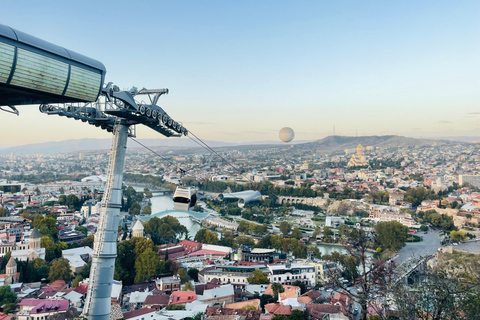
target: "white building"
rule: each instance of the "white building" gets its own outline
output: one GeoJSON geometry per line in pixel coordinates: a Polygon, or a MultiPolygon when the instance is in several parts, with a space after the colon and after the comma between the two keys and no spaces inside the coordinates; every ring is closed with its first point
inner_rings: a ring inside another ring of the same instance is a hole
{"type": "Polygon", "coordinates": [[[310,265],[294,263],[285,263],[287,264],[271,265],[267,265],[270,272],[269,279],[271,283],[278,282],[282,284],[288,285],[292,285],[296,281],[300,281],[304,283],[309,287],[314,287],[316,282],[315,271],[315,267],[310,265]]]}
{"type": "Polygon", "coordinates": [[[16,250],[12,251],[11,256],[15,259],[22,261],[28,261],[26,260],[32,261],[37,258],[45,259],[45,248],[40,248],[41,239],[41,235],[37,227],[35,227],[32,232],[30,236],[29,244],[28,245],[28,249],[16,250]]]}
{"type": "Polygon", "coordinates": [[[71,249],[62,250],[62,257],[70,261],[69,262],[72,273],[79,273],[82,269],[93,256],[93,250],[87,246],[76,248],[71,249]]]}
{"type": "Polygon", "coordinates": [[[341,224],[345,222],[345,220],[340,217],[332,216],[326,216],[325,224],[326,226],[336,228],[341,224]]]}

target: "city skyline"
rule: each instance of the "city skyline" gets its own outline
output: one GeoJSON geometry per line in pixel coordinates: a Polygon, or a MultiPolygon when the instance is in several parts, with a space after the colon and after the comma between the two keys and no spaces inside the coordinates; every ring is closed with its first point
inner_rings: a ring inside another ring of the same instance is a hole
{"type": "MultiPolygon", "coordinates": [[[[190,130],[203,139],[230,142],[252,142],[278,139],[278,131],[285,126],[293,128],[297,140],[316,140],[335,133],[339,135],[377,135],[392,134],[416,137],[476,136],[480,125],[478,68],[479,42],[475,40],[480,29],[474,17],[480,5],[473,1],[458,3],[428,1],[416,4],[371,2],[367,5],[353,2],[331,3],[307,2],[293,6],[286,2],[244,2],[237,4],[219,2],[197,3],[169,3],[153,2],[137,8],[120,1],[113,4],[90,2],[57,4],[53,2],[31,3],[27,7],[22,3],[7,1],[9,10],[0,13],[1,23],[103,62],[107,69],[106,82],[112,81],[120,87],[170,88],[170,94],[162,97],[159,103],[172,117],[181,121],[190,130]]],[[[111,138],[110,134],[80,122],[43,115],[34,106],[19,106],[20,117],[2,113],[0,121],[5,136],[0,147],[80,138],[111,138]]],[[[162,138],[150,129],[138,127],[138,138],[162,138]]]]}

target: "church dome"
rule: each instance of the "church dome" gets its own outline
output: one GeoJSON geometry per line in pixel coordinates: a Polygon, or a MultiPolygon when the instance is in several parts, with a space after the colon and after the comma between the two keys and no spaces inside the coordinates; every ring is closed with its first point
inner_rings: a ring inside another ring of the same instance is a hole
{"type": "Polygon", "coordinates": [[[144,228],[140,220],[141,219],[138,219],[134,226],[132,230],[144,230],[144,228]]]}

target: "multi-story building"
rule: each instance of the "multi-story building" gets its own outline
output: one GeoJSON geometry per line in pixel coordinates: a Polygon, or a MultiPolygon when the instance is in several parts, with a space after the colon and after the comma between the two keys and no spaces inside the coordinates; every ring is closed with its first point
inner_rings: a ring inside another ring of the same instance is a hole
{"type": "Polygon", "coordinates": [[[205,282],[209,282],[214,279],[218,279],[221,283],[226,284],[230,283],[234,285],[239,284],[248,284],[248,277],[251,277],[253,275],[253,271],[257,270],[261,270],[266,273],[270,272],[264,265],[244,266],[239,266],[221,266],[216,269],[213,269],[205,271],[204,278],[205,282]]]}
{"type": "Polygon", "coordinates": [[[332,276],[336,276],[340,275],[341,271],[339,267],[335,262],[319,260],[307,260],[303,263],[315,267],[315,279],[316,285],[323,285],[331,280],[332,276]]]}
{"type": "Polygon", "coordinates": [[[168,293],[174,292],[175,291],[179,291],[181,288],[181,282],[179,276],[173,276],[171,277],[157,278],[155,283],[158,290],[164,291],[168,293]]]}
{"type": "Polygon", "coordinates": [[[310,265],[295,263],[284,263],[286,264],[268,265],[268,268],[270,272],[269,279],[272,283],[277,282],[288,285],[294,284],[293,283],[298,280],[304,283],[309,287],[313,287],[316,283],[315,267],[310,265]]]}
{"type": "Polygon", "coordinates": [[[68,229],[62,229],[64,230],[59,230],[58,236],[58,240],[62,242],[64,242],[68,244],[71,243],[78,243],[83,241],[86,236],[85,235],[85,234],[79,231],[68,229]]]}
{"type": "Polygon", "coordinates": [[[392,193],[389,196],[389,204],[392,206],[396,205],[399,201],[400,202],[404,200],[404,194],[400,194],[392,193]]]}
{"type": "Polygon", "coordinates": [[[414,219],[412,219],[410,214],[404,214],[400,213],[397,207],[393,207],[380,205],[376,205],[372,204],[369,210],[369,219],[379,222],[397,221],[408,227],[413,227],[416,223],[414,219]]]}
{"type": "Polygon", "coordinates": [[[254,248],[254,249],[247,248],[237,249],[237,255],[236,259],[239,261],[245,261],[255,263],[273,263],[275,259],[280,259],[280,254],[273,249],[254,248]]]}

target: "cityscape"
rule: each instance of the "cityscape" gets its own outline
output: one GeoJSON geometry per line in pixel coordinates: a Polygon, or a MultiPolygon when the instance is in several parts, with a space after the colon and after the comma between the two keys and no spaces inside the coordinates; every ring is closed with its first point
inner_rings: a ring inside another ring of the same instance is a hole
{"type": "Polygon", "coordinates": [[[146,1],[142,5],[121,1],[113,3],[86,0],[81,3],[9,3],[9,9],[0,13],[0,219],[0,320],[395,320],[480,320],[480,149],[478,63],[478,2],[449,3],[444,1],[410,3],[309,1],[293,4],[286,1],[229,3],[213,1],[191,2],[146,1]]]}
{"type": "MultiPolygon", "coordinates": [[[[372,318],[379,313],[392,319],[408,319],[411,313],[431,312],[423,305],[404,300],[406,294],[443,294],[423,285],[431,280],[444,281],[464,294],[460,302],[453,296],[451,310],[434,296],[442,313],[454,317],[461,309],[473,319],[476,313],[475,286],[465,292],[461,285],[475,277],[480,251],[477,241],[480,210],[479,144],[437,140],[420,140],[397,137],[352,137],[332,136],[315,142],[310,146],[337,143],[336,150],[326,155],[314,147],[299,144],[221,147],[214,156],[206,149],[180,147],[159,153],[142,147],[129,149],[126,155],[122,204],[112,296],[112,317],[116,309],[119,319],[154,319],[232,316],[233,312],[250,319],[292,317],[350,319],[372,318]],[[175,211],[172,196],[179,184],[197,189],[198,202],[188,211],[175,211]],[[239,207],[241,193],[256,189],[262,196],[239,207]],[[363,274],[363,269],[378,270],[378,285],[371,285],[370,274],[363,274]],[[385,143],[389,139],[404,143],[405,147],[392,147],[385,143]],[[361,145],[362,140],[384,145],[361,145]],[[448,267],[453,260],[456,268],[448,267]]],[[[85,297],[93,249],[93,239],[97,231],[105,185],[109,150],[97,150],[47,155],[21,155],[5,154],[1,156],[2,228],[3,283],[16,290],[4,312],[28,312],[27,303],[58,303],[61,309],[38,312],[45,316],[81,310],[85,297]]]]}

